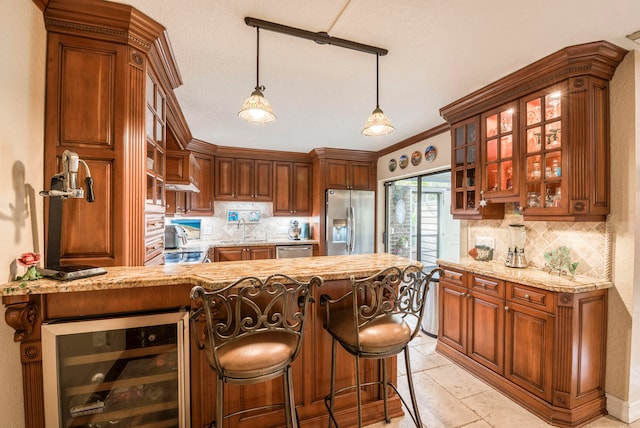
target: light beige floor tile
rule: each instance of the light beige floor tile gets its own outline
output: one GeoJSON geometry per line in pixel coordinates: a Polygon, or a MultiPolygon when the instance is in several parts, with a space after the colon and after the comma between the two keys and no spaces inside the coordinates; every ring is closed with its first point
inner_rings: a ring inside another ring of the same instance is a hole
{"type": "Polygon", "coordinates": [[[483,420],[480,420],[464,426],[459,428],[493,428],[487,422],[483,420]]]}
{"type": "MultiPolygon", "coordinates": [[[[634,428],[634,424],[629,425],[611,416],[607,415],[596,420],[586,425],[585,428],[614,428],[633,427],[634,428]]],[[[638,428],[640,428],[640,422],[635,427],[638,428]]]]}
{"type": "Polygon", "coordinates": [[[552,427],[537,417],[502,394],[492,389],[479,393],[460,400],[460,401],[475,412],[485,421],[495,428],[511,428],[516,427],[539,428],[552,427]]]}
{"type": "MultiPolygon", "coordinates": [[[[448,391],[426,374],[429,372],[414,372],[413,377],[416,394],[419,408],[423,422],[428,428],[447,428],[463,426],[481,419],[478,415],[463,404],[448,391]]],[[[406,377],[403,376],[398,378],[399,390],[403,397],[410,403],[410,396],[408,392],[406,377]]],[[[405,415],[404,419],[411,419],[409,416],[405,415]]]]}
{"type": "Polygon", "coordinates": [[[443,366],[426,371],[426,374],[433,379],[457,399],[462,399],[479,393],[484,391],[488,391],[492,389],[491,387],[466,371],[455,365],[443,366]]]}

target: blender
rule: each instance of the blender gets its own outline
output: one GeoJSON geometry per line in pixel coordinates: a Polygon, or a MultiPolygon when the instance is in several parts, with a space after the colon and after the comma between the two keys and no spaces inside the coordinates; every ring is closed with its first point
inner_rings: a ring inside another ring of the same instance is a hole
{"type": "Polygon", "coordinates": [[[507,258],[505,262],[505,266],[515,268],[527,268],[527,263],[524,253],[524,246],[526,238],[525,228],[523,224],[509,224],[509,248],[507,258]]]}

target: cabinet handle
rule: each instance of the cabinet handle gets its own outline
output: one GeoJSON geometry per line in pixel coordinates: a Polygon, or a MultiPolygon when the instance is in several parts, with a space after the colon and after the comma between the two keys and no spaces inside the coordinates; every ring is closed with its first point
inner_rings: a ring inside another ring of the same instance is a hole
{"type": "Polygon", "coordinates": [[[527,294],[525,294],[524,297],[524,299],[528,301],[530,300],[530,296],[527,294]]]}
{"type": "Polygon", "coordinates": [[[505,311],[509,311],[511,309],[507,306],[505,306],[504,309],[505,311]]]}
{"type": "Polygon", "coordinates": [[[468,292],[466,295],[467,298],[470,298],[471,296],[468,292]]]}

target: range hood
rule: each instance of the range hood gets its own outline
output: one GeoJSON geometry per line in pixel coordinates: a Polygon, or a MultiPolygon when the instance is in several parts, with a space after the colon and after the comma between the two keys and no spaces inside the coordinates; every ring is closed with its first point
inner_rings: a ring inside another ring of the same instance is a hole
{"type": "Polygon", "coordinates": [[[166,157],[166,167],[165,190],[172,191],[179,191],[199,193],[198,180],[199,165],[193,154],[189,151],[183,150],[177,151],[167,150],[166,157]]]}

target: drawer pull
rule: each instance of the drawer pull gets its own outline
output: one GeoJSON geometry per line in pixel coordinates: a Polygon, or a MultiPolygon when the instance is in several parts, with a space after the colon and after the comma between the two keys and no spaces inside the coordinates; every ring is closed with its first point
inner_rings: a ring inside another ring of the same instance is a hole
{"type": "Polygon", "coordinates": [[[527,294],[525,294],[524,297],[525,300],[530,301],[530,296],[527,294]]]}
{"type": "Polygon", "coordinates": [[[505,306],[504,309],[505,311],[509,311],[511,309],[507,306],[505,306]]]}
{"type": "Polygon", "coordinates": [[[487,287],[485,283],[482,283],[482,288],[484,289],[488,288],[487,287]]]}

